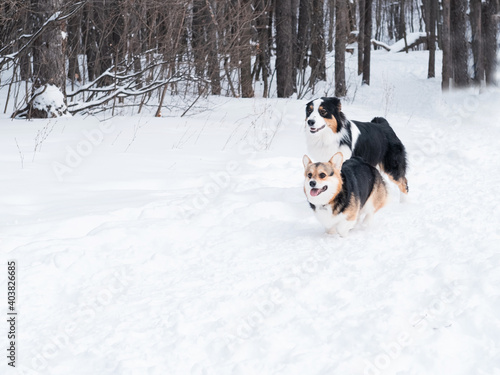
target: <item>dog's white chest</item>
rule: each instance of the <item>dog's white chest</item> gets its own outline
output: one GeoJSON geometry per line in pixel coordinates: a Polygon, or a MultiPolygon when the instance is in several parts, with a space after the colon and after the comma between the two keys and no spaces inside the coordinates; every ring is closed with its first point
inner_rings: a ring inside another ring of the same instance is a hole
{"type": "Polygon", "coordinates": [[[338,224],[343,223],[346,219],[344,214],[333,215],[332,207],[329,203],[328,205],[316,207],[315,211],[315,215],[319,222],[328,230],[332,228],[336,228],[338,224]]]}
{"type": "Polygon", "coordinates": [[[346,145],[339,146],[343,135],[340,133],[335,133],[329,129],[325,129],[316,134],[311,134],[308,130],[306,134],[306,141],[308,152],[314,161],[321,162],[328,162],[334,154],[341,151],[345,160],[349,159],[352,154],[351,149],[346,145]]]}
{"type": "Polygon", "coordinates": [[[350,230],[355,226],[356,222],[355,220],[349,221],[346,216],[346,215],[342,213],[337,215],[332,215],[332,206],[329,205],[325,206],[321,206],[316,208],[315,213],[316,217],[325,228],[327,233],[332,234],[338,233],[342,237],[347,236],[350,230]]]}

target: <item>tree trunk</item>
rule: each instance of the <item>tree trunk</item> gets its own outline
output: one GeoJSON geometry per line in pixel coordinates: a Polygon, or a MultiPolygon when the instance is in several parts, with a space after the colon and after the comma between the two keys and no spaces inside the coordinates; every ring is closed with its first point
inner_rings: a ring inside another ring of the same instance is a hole
{"type": "Polygon", "coordinates": [[[483,4],[483,21],[482,25],[484,46],[484,61],[485,79],[487,85],[496,85],[495,75],[496,73],[497,41],[497,24],[498,22],[496,14],[498,12],[496,0],[487,0],[487,2],[483,4]]]}
{"type": "MultiPolygon", "coordinates": [[[[375,12],[376,16],[376,24],[375,39],[380,41],[382,38],[382,7],[381,0],[377,0],[376,3],[376,8],[375,12]]],[[[377,49],[378,48],[375,44],[373,49],[377,49]]]]}
{"type": "MultiPolygon", "coordinates": [[[[26,51],[20,56],[20,72],[21,80],[28,81],[31,77],[31,71],[30,48],[26,51]]],[[[26,2],[26,6],[21,9],[21,14],[22,22],[24,33],[29,33],[33,32],[33,21],[31,15],[30,17],[31,11],[29,8],[29,2],[26,2]]]]}
{"type": "Polygon", "coordinates": [[[275,14],[276,24],[276,48],[277,52],[276,59],[277,87],[277,91],[278,97],[290,97],[293,93],[292,71],[293,65],[293,53],[292,49],[293,45],[292,34],[292,0],[276,0],[275,14]]]}
{"type": "Polygon", "coordinates": [[[398,13],[396,25],[396,31],[397,39],[399,40],[405,38],[406,33],[405,14],[405,7],[404,0],[400,0],[398,6],[398,13]]]}
{"type": "MultiPolygon", "coordinates": [[[[116,21],[114,13],[117,7],[116,4],[116,0],[94,0],[98,6],[95,13],[98,24],[100,34],[99,37],[99,48],[97,61],[98,69],[98,74],[102,74],[113,65],[113,53],[115,50],[115,43],[113,39],[113,31],[116,21]]],[[[103,86],[111,85],[114,80],[110,77],[104,77],[102,81],[103,86]]]]}
{"type": "Polygon", "coordinates": [[[247,0],[241,1],[240,14],[240,57],[241,83],[242,95],[243,98],[250,98],[254,96],[252,70],[251,62],[252,52],[252,48],[250,44],[251,36],[251,24],[249,21],[251,18],[251,2],[247,0]]]}
{"type": "MultiPolygon", "coordinates": [[[[35,88],[50,84],[54,85],[60,89],[64,94],[65,90],[65,81],[66,77],[65,72],[64,46],[63,42],[62,33],[65,29],[65,23],[59,22],[53,24],[42,33],[35,43],[34,48],[34,56],[33,56],[35,68],[34,73],[34,84],[35,88]]],[[[34,11],[38,16],[40,21],[45,21],[61,8],[64,2],[61,0],[39,0],[34,3],[34,11]]],[[[41,27],[41,22],[36,24],[36,28],[41,27]]]]}
{"type": "Polygon", "coordinates": [[[98,39],[96,26],[94,20],[94,5],[91,1],[85,5],[83,12],[83,39],[87,65],[87,73],[89,81],[93,81],[99,75],[98,70],[97,64],[98,50],[98,39]]]}
{"type": "Polygon", "coordinates": [[[347,0],[336,0],[336,27],[335,50],[335,96],[342,97],[346,95],[345,68],[345,54],[347,39],[348,23],[347,0]]]}
{"type": "Polygon", "coordinates": [[[472,78],[475,84],[480,84],[484,77],[484,66],[483,61],[484,59],[482,42],[483,44],[482,35],[482,13],[481,0],[470,0],[470,17],[472,36],[472,50],[474,62],[473,69],[473,76],[472,78]]]}
{"type": "Polygon", "coordinates": [[[438,0],[423,0],[424,14],[424,18],[427,36],[427,42],[429,51],[428,70],[428,78],[432,78],[435,77],[435,62],[436,40],[436,25],[438,6],[438,0]]]}
{"type": "MultiPolygon", "coordinates": [[[[259,43],[257,53],[257,57],[259,64],[259,69],[262,73],[262,78],[264,86],[263,91],[263,97],[267,98],[269,94],[268,81],[270,69],[270,52],[267,32],[267,28],[269,21],[269,5],[267,0],[257,0],[256,8],[258,13],[258,16],[256,20],[256,25],[259,43]]],[[[258,79],[257,75],[256,79],[258,79]]]]}
{"type": "Polygon", "coordinates": [[[81,82],[81,74],[79,68],[78,60],[78,56],[80,53],[80,31],[81,19],[80,15],[76,15],[69,20],[68,21],[68,46],[67,50],[68,60],[68,77],[72,82],[76,81],[81,82]]]}
{"type": "Polygon", "coordinates": [[[442,47],[443,51],[442,70],[442,90],[446,90],[450,89],[450,81],[452,77],[452,58],[451,41],[450,10],[450,4],[451,0],[442,0],[443,8],[443,15],[442,38],[442,47]]]}
{"type": "Polygon", "coordinates": [[[404,0],[400,0],[400,12],[399,25],[398,29],[400,34],[404,40],[405,44],[405,52],[408,53],[408,47],[406,35],[406,31],[405,12],[405,2],[404,0]]]}
{"type": "Polygon", "coordinates": [[[328,33],[327,48],[328,52],[332,52],[334,47],[334,30],[336,26],[335,21],[335,16],[336,0],[329,0],[327,1],[328,7],[328,33]]]}
{"type": "MultiPolygon", "coordinates": [[[[205,12],[206,5],[204,0],[194,0],[192,8],[192,31],[191,43],[193,51],[193,57],[196,77],[204,78],[206,55],[207,55],[205,31],[205,25],[206,21],[205,12]]],[[[198,84],[198,94],[201,94],[204,90],[201,81],[198,84]]]]}
{"type": "MultiPolygon", "coordinates": [[[[134,72],[139,72],[142,70],[141,63],[141,55],[142,53],[140,36],[141,34],[139,17],[140,13],[140,10],[138,11],[132,2],[128,2],[127,10],[126,27],[129,29],[125,31],[124,35],[132,35],[128,39],[128,55],[130,60],[133,61],[133,68],[134,72]]],[[[141,87],[142,85],[140,76],[138,76],[136,80],[138,87],[141,87]]]]}
{"type": "Polygon", "coordinates": [[[215,4],[212,4],[212,9],[208,8],[207,18],[207,42],[209,51],[208,56],[208,76],[210,80],[211,84],[211,91],[212,95],[220,95],[221,93],[220,69],[220,65],[218,53],[217,32],[215,21],[215,14],[213,14],[213,9],[215,8],[215,4]]]}
{"type": "Polygon", "coordinates": [[[458,87],[464,87],[468,85],[469,79],[467,67],[468,47],[466,36],[466,22],[467,0],[451,0],[450,22],[451,28],[452,63],[454,84],[458,87]]]}
{"type": "Polygon", "coordinates": [[[365,13],[365,0],[359,0],[359,20],[358,43],[358,75],[361,75],[363,72],[363,59],[364,47],[365,13]]]}
{"type": "Polygon", "coordinates": [[[293,55],[291,56],[292,62],[291,66],[292,74],[293,92],[297,92],[297,71],[296,67],[294,63],[296,59],[295,55],[296,53],[297,30],[298,18],[298,9],[300,0],[292,0],[292,51],[293,55]]]}
{"type": "Polygon", "coordinates": [[[310,57],[311,74],[310,87],[314,86],[317,81],[326,80],[326,73],[324,29],[324,21],[323,0],[312,0],[312,8],[314,17],[312,17],[311,40],[311,59],[310,57]]]}
{"type": "Polygon", "coordinates": [[[364,29],[365,33],[364,37],[363,72],[363,78],[362,80],[363,84],[370,85],[370,70],[371,48],[371,43],[372,21],[372,0],[365,0],[365,24],[364,29]]]}
{"type": "Polygon", "coordinates": [[[311,0],[300,0],[298,24],[297,43],[296,67],[298,71],[302,73],[308,65],[308,54],[310,43],[310,36],[311,14],[311,0]]]}
{"type": "MultiPolygon", "coordinates": [[[[35,43],[33,49],[34,70],[33,75],[33,85],[36,90],[26,109],[27,110],[26,117],[31,118],[39,118],[56,117],[67,113],[65,89],[66,78],[65,59],[65,41],[62,34],[66,32],[66,26],[65,22],[54,22],[41,34],[35,43]],[[36,102],[34,101],[45,93],[50,94],[45,100],[36,102]]],[[[54,15],[57,11],[61,10],[64,3],[62,0],[40,0],[33,3],[33,10],[38,16],[37,28],[41,27],[42,23],[54,15]]]]}

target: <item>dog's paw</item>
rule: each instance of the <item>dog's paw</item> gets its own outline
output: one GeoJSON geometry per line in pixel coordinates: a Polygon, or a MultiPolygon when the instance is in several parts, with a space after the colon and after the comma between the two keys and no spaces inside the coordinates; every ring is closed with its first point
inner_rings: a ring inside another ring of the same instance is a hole
{"type": "Polygon", "coordinates": [[[327,234],[332,235],[337,234],[337,231],[335,227],[328,229],[326,231],[327,234]]]}
{"type": "Polygon", "coordinates": [[[340,236],[340,237],[344,238],[348,236],[350,230],[348,229],[346,230],[339,230],[338,233],[340,236]]]}
{"type": "Polygon", "coordinates": [[[410,195],[400,192],[400,203],[411,203],[411,197],[408,196],[410,195]]]}

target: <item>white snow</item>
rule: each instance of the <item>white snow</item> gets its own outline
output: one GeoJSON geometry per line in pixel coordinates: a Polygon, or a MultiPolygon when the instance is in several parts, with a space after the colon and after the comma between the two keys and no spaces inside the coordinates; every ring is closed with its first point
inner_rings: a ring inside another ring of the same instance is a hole
{"type": "MultiPolygon", "coordinates": [[[[404,205],[394,201],[375,215],[371,227],[354,229],[347,238],[327,235],[310,210],[303,192],[304,104],[310,100],[208,98],[204,111],[191,111],[188,116],[156,118],[149,115],[111,118],[81,117],[12,122],[5,113],[0,116],[0,239],[3,263],[0,299],[6,305],[6,260],[18,260],[18,368],[6,372],[48,375],[175,374],[186,375],[263,374],[399,374],[500,375],[500,274],[499,229],[500,92],[484,89],[480,96],[473,89],[448,96],[440,94],[440,78],[426,79],[427,53],[394,54],[376,50],[372,57],[372,87],[356,87],[357,77],[349,75],[350,92],[342,107],[349,119],[365,120],[385,115],[408,149],[410,198],[404,205]]],[[[355,55],[348,60],[349,71],[355,71],[355,55]]]]}

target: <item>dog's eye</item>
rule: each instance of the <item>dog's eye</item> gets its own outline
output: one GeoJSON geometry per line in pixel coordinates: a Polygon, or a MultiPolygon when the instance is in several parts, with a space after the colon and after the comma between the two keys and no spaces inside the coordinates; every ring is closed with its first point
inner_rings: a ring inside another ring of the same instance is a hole
{"type": "Polygon", "coordinates": [[[320,173],[319,177],[322,179],[326,177],[326,174],[324,173],[320,173]]]}
{"type": "Polygon", "coordinates": [[[313,111],[309,108],[307,108],[306,111],[306,116],[309,116],[312,112],[313,111]]]}
{"type": "Polygon", "coordinates": [[[312,173],[308,173],[307,177],[310,178],[312,177],[312,173]]]}
{"type": "Polygon", "coordinates": [[[320,111],[319,109],[319,114],[324,117],[326,117],[328,115],[326,110],[322,109],[320,111]]]}

